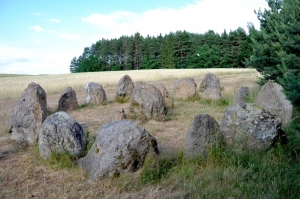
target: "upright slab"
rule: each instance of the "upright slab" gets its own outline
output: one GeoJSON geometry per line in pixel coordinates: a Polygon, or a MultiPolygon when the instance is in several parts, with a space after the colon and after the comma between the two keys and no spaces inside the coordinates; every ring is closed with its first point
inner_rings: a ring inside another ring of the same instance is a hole
{"type": "Polygon", "coordinates": [[[43,88],[38,84],[32,82],[28,86],[23,92],[21,96],[19,97],[15,106],[11,113],[9,120],[9,127],[10,125],[9,131],[12,135],[11,138],[16,141],[20,143],[24,143],[32,145],[37,142],[39,130],[43,122],[47,116],[47,97],[45,92],[43,88]]]}

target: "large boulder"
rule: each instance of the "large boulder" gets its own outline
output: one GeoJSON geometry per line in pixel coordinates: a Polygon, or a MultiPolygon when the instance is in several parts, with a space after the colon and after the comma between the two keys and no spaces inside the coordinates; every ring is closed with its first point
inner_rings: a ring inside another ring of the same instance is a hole
{"type": "Polygon", "coordinates": [[[136,114],[136,116],[141,117],[145,117],[148,119],[156,119],[160,117],[165,115],[167,113],[166,108],[164,104],[164,100],[160,91],[154,86],[150,84],[146,84],[145,82],[138,82],[134,88],[133,91],[130,102],[130,104],[129,108],[131,113],[136,114]]]}
{"type": "Polygon", "coordinates": [[[293,107],[290,101],[287,100],[286,97],[282,91],[283,90],[282,86],[274,82],[267,82],[267,83],[263,85],[256,99],[255,100],[255,105],[264,109],[277,116],[282,120],[283,124],[285,124],[291,121],[293,107]]]}
{"type": "Polygon", "coordinates": [[[107,99],[105,91],[101,85],[97,83],[91,82],[89,82],[86,86],[86,94],[87,94],[85,102],[86,104],[88,103],[96,105],[100,105],[105,104],[107,103],[107,99]]]}
{"type": "Polygon", "coordinates": [[[116,98],[130,99],[131,95],[133,91],[134,85],[131,78],[129,77],[131,76],[125,75],[119,80],[116,94],[116,98]]]}
{"type": "Polygon", "coordinates": [[[71,87],[67,87],[62,93],[58,103],[58,110],[61,111],[67,111],[74,110],[77,106],[78,108],[78,102],[76,97],[76,93],[71,87]]]}
{"type": "Polygon", "coordinates": [[[221,98],[220,86],[220,82],[218,77],[212,73],[208,73],[202,81],[199,87],[200,94],[201,98],[206,99],[208,99],[217,100],[221,98]]]}
{"type": "Polygon", "coordinates": [[[194,155],[204,157],[206,157],[208,148],[211,147],[220,145],[222,142],[222,137],[220,133],[220,129],[218,123],[214,118],[207,114],[202,114],[197,116],[196,116],[191,124],[189,129],[186,135],[185,154],[189,156],[193,156],[194,155]]]}
{"type": "Polygon", "coordinates": [[[52,114],[44,121],[40,129],[39,133],[39,137],[38,144],[39,144],[40,156],[46,159],[51,157],[52,152],[58,153],[62,153],[66,152],[72,155],[80,155],[86,148],[86,137],[80,124],[65,112],[61,111],[52,114]]]}
{"type": "Polygon", "coordinates": [[[245,107],[247,102],[248,102],[249,95],[250,91],[249,93],[249,87],[244,87],[242,86],[236,94],[234,98],[234,100],[233,104],[237,104],[242,107],[245,107]]]}
{"type": "Polygon", "coordinates": [[[193,78],[190,78],[182,80],[178,80],[174,83],[174,87],[173,94],[175,98],[188,99],[186,98],[191,97],[195,95],[196,94],[197,86],[193,78]]]}
{"type": "Polygon", "coordinates": [[[281,128],[281,119],[278,117],[263,109],[253,106],[253,104],[247,103],[244,108],[237,104],[233,105],[226,110],[223,116],[220,124],[220,128],[225,140],[228,145],[232,145],[238,148],[257,149],[261,150],[266,149],[273,145],[275,140],[280,136],[279,132],[281,128]]]}
{"type": "Polygon", "coordinates": [[[47,118],[47,100],[46,94],[43,88],[38,84],[32,82],[28,86],[23,92],[18,99],[14,108],[11,113],[9,120],[9,132],[12,133],[11,138],[19,143],[29,144],[31,145],[37,142],[39,130],[41,126],[43,121],[47,118]]]}
{"type": "Polygon", "coordinates": [[[143,164],[146,156],[152,147],[154,153],[158,153],[157,143],[155,138],[148,133],[144,128],[136,125],[133,121],[127,120],[120,120],[112,123],[104,124],[97,132],[97,136],[95,142],[86,156],[78,160],[78,164],[87,170],[91,179],[95,179],[106,176],[110,176],[110,177],[118,175],[122,173],[137,171],[143,164]]]}

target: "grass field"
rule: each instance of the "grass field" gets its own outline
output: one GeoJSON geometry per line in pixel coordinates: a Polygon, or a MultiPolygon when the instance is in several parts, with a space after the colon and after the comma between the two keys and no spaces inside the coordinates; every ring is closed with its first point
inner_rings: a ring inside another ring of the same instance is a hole
{"type": "Polygon", "coordinates": [[[0,74],[0,88],[4,88],[0,90],[0,99],[8,98],[12,98],[19,97],[23,90],[27,87],[29,83],[34,82],[40,84],[45,90],[47,94],[60,93],[67,87],[71,86],[75,90],[84,89],[86,84],[89,82],[95,82],[100,83],[103,87],[108,87],[117,85],[118,81],[122,76],[126,74],[130,76],[134,82],[141,81],[146,81],[173,80],[189,77],[203,77],[209,71],[214,73],[217,75],[235,75],[243,73],[244,74],[258,74],[252,69],[201,69],[203,70],[195,69],[185,69],[181,70],[171,69],[162,69],[160,70],[143,70],[121,71],[97,72],[84,73],[80,73],[57,75],[38,75],[34,76],[24,75],[0,74]]]}
{"type": "Polygon", "coordinates": [[[193,118],[202,113],[211,114],[219,123],[226,108],[232,104],[233,98],[240,86],[248,86],[250,90],[250,101],[254,100],[260,88],[255,82],[259,75],[255,70],[247,69],[192,69],[188,70],[148,70],[71,74],[59,75],[6,77],[0,78],[1,93],[0,102],[1,111],[0,116],[0,198],[160,198],[266,198],[299,198],[300,192],[300,139],[298,134],[288,127],[286,128],[290,142],[285,146],[277,146],[267,151],[237,151],[230,147],[214,148],[210,149],[206,159],[184,157],[182,152],[185,142],[185,135],[193,118]],[[56,110],[60,94],[66,87],[71,86],[76,92],[79,103],[83,104],[85,97],[85,92],[84,88],[87,82],[93,81],[102,84],[106,92],[109,103],[104,106],[92,106],[82,107],[68,113],[82,125],[85,133],[96,135],[96,131],[99,127],[108,122],[111,115],[122,107],[129,116],[129,103],[116,103],[114,100],[117,84],[122,75],[129,74],[134,82],[143,81],[150,83],[163,82],[172,97],[174,82],[178,79],[193,77],[198,86],[208,72],[212,72],[219,77],[222,89],[222,99],[215,102],[193,98],[186,100],[174,99],[174,108],[170,109],[167,116],[168,121],[158,121],[152,120],[145,122],[135,120],[156,138],[161,152],[159,157],[148,156],[143,168],[135,173],[123,174],[114,178],[107,178],[95,181],[89,180],[87,173],[76,165],[74,160],[65,155],[53,157],[50,161],[45,161],[39,157],[37,146],[32,146],[26,149],[19,149],[14,147],[8,133],[8,121],[9,115],[18,97],[31,81],[38,83],[46,90],[48,106],[51,112],[56,110]]]}

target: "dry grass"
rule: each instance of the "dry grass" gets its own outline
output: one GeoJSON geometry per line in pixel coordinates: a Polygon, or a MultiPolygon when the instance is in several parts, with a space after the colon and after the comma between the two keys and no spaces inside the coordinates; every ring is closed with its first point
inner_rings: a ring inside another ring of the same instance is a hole
{"type": "Polygon", "coordinates": [[[132,78],[134,82],[141,81],[149,81],[172,80],[184,78],[188,77],[192,77],[196,78],[202,77],[209,72],[213,72],[217,75],[226,75],[249,74],[257,74],[256,70],[250,69],[185,69],[181,70],[177,69],[161,69],[159,70],[143,70],[121,71],[97,72],[81,73],[69,74],[57,75],[35,76],[17,76],[0,74],[0,87],[2,88],[0,91],[0,99],[9,98],[15,98],[20,96],[23,91],[28,85],[29,83],[34,82],[40,84],[45,90],[47,94],[61,93],[64,89],[70,86],[75,90],[84,89],[88,82],[95,82],[100,83],[103,87],[108,87],[117,85],[118,81],[123,75],[128,74],[132,78]]]}
{"type": "MultiPolygon", "coordinates": [[[[252,99],[257,93],[259,88],[255,82],[258,74],[255,70],[233,69],[191,70],[166,70],[126,71],[61,75],[12,77],[0,79],[0,86],[6,88],[0,95],[0,105],[1,109],[0,120],[0,198],[176,198],[180,198],[184,191],[184,187],[172,186],[175,182],[162,186],[158,184],[154,186],[149,184],[139,186],[134,183],[138,177],[140,171],[133,174],[122,176],[117,179],[105,179],[97,181],[89,180],[85,171],[80,168],[60,169],[56,168],[39,158],[37,147],[31,147],[26,151],[19,152],[14,149],[7,133],[9,115],[15,103],[16,99],[31,81],[39,83],[47,92],[48,107],[55,111],[60,93],[65,87],[72,86],[76,92],[80,104],[84,102],[85,94],[84,86],[87,82],[94,81],[103,85],[107,95],[109,103],[104,106],[91,106],[69,112],[72,117],[82,124],[84,131],[96,136],[96,131],[100,126],[109,121],[109,117],[117,110],[124,108],[126,115],[129,111],[127,103],[119,104],[114,102],[117,82],[124,74],[130,75],[134,82],[139,81],[145,81],[149,83],[160,82],[165,85],[171,96],[175,80],[190,77],[194,78],[198,86],[207,72],[213,72],[219,76],[223,88],[222,97],[231,105],[234,94],[242,86],[248,86],[252,92],[252,99]],[[13,91],[15,87],[20,90],[13,91]]],[[[214,102],[210,103],[205,101],[191,101],[175,100],[175,107],[168,112],[169,121],[162,122],[151,120],[145,123],[140,124],[153,135],[157,138],[160,150],[164,153],[172,153],[183,148],[185,140],[185,135],[193,118],[202,113],[210,114],[219,122],[227,106],[219,105],[214,102]]]]}

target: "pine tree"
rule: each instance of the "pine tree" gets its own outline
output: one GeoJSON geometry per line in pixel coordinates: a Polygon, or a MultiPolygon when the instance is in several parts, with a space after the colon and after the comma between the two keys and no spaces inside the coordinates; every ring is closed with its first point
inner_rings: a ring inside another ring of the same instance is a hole
{"type": "Polygon", "coordinates": [[[299,84],[300,80],[300,0],[268,0],[269,10],[261,11],[257,12],[261,27],[261,31],[256,30],[252,27],[250,30],[250,34],[252,39],[253,54],[247,64],[257,69],[263,76],[261,83],[263,83],[269,80],[273,80],[282,85],[286,94],[288,99],[296,106],[300,106],[300,88],[299,84]]]}
{"type": "Polygon", "coordinates": [[[71,73],[75,73],[76,72],[77,64],[77,58],[75,57],[71,60],[70,67],[69,65],[70,71],[71,73]]]}

